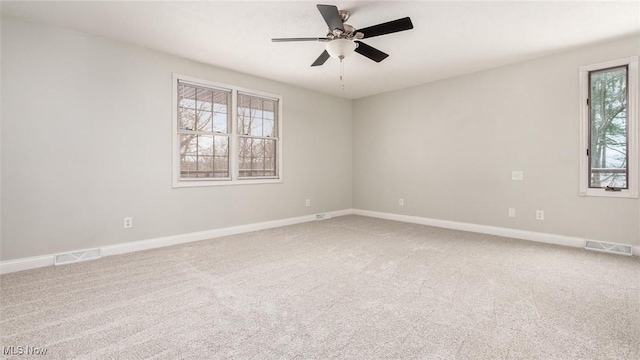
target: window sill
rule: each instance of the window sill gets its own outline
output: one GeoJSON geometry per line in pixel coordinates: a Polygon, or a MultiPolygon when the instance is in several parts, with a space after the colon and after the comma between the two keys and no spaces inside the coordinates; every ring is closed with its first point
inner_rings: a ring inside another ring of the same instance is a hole
{"type": "Polygon", "coordinates": [[[603,189],[588,189],[585,191],[581,191],[579,196],[590,197],[601,197],[618,198],[622,198],[637,199],[638,197],[637,192],[633,192],[629,190],[622,190],[618,192],[610,191],[606,191],[603,189]]]}
{"type": "Polygon", "coordinates": [[[213,186],[245,185],[260,184],[274,184],[283,183],[283,179],[273,178],[271,179],[251,179],[229,180],[182,180],[178,181],[174,180],[172,188],[206,187],[213,186]]]}

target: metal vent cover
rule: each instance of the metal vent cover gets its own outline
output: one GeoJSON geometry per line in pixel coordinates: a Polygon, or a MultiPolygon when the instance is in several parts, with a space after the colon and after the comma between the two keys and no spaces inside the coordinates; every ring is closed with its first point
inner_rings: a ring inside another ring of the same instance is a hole
{"type": "Polygon", "coordinates": [[[626,245],[610,243],[596,241],[590,240],[586,241],[585,249],[595,251],[619,254],[623,255],[632,256],[632,248],[630,245],[626,245]]]}
{"type": "Polygon", "coordinates": [[[321,213],[316,215],[316,219],[317,221],[322,220],[330,219],[331,217],[331,215],[325,213],[321,213]]]}
{"type": "Polygon", "coordinates": [[[77,252],[55,255],[55,265],[61,265],[79,262],[98,259],[101,258],[101,253],[100,249],[94,249],[90,250],[82,251],[77,252]]]}

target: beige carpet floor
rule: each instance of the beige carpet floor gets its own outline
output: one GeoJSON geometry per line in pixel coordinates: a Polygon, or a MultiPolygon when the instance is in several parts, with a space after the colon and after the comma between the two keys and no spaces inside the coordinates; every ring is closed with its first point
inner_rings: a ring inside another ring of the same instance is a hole
{"type": "Polygon", "coordinates": [[[640,359],[640,259],[478,234],[356,216],[338,218],[118,256],[78,264],[37,269],[1,276],[0,345],[47,347],[47,359],[324,359],[328,358],[365,359],[640,359]]]}

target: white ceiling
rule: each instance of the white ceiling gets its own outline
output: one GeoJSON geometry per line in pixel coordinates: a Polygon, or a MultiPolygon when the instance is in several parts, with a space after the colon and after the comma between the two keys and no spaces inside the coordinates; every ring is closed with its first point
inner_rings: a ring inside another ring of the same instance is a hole
{"type": "Polygon", "coordinates": [[[11,15],[115,39],[210,64],[347,98],[358,98],[539,57],[579,46],[640,33],[640,1],[507,2],[409,1],[319,1],[305,1],[113,2],[2,2],[2,11],[11,15]],[[336,5],[352,12],[348,24],[362,28],[410,15],[414,25],[413,30],[363,40],[368,44],[391,55],[379,64],[357,54],[345,60],[344,90],[339,79],[340,69],[338,60],[330,59],[321,67],[309,67],[323,50],[325,45],[316,42],[272,43],[271,37],[320,37],[326,34],[327,28],[316,7],[317,3],[336,5]]]}

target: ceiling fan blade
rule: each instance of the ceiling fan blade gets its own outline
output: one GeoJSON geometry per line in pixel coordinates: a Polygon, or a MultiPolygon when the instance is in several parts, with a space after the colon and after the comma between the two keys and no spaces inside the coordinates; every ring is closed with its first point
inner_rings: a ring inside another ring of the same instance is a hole
{"type": "Polygon", "coordinates": [[[327,38],[272,38],[271,41],[274,42],[290,42],[309,41],[317,41],[321,42],[325,41],[329,41],[329,39],[327,38]]]}
{"type": "Polygon", "coordinates": [[[325,50],[314,62],[311,66],[314,67],[323,65],[330,56],[328,52],[325,50]]]}
{"type": "Polygon", "coordinates": [[[330,30],[339,29],[344,32],[343,22],[341,18],[337,7],[333,5],[322,5],[318,4],[317,7],[328,26],[330,30]]]}
{"type": "Polygon", "coordinates": [[[389,55],[379,50],[364,43],[359,41],[355,41],[358,45],[354,51],[376,62],[380,62],[389,56],[389,55]]]}
{"type": "Polygon", "coordinates": [[[356,30],[363,34],[365,38],[369,38],[382,35],[403,31],[413,29],[413,25],[409,17],[403,18],[392,21],[356,30]]]}

